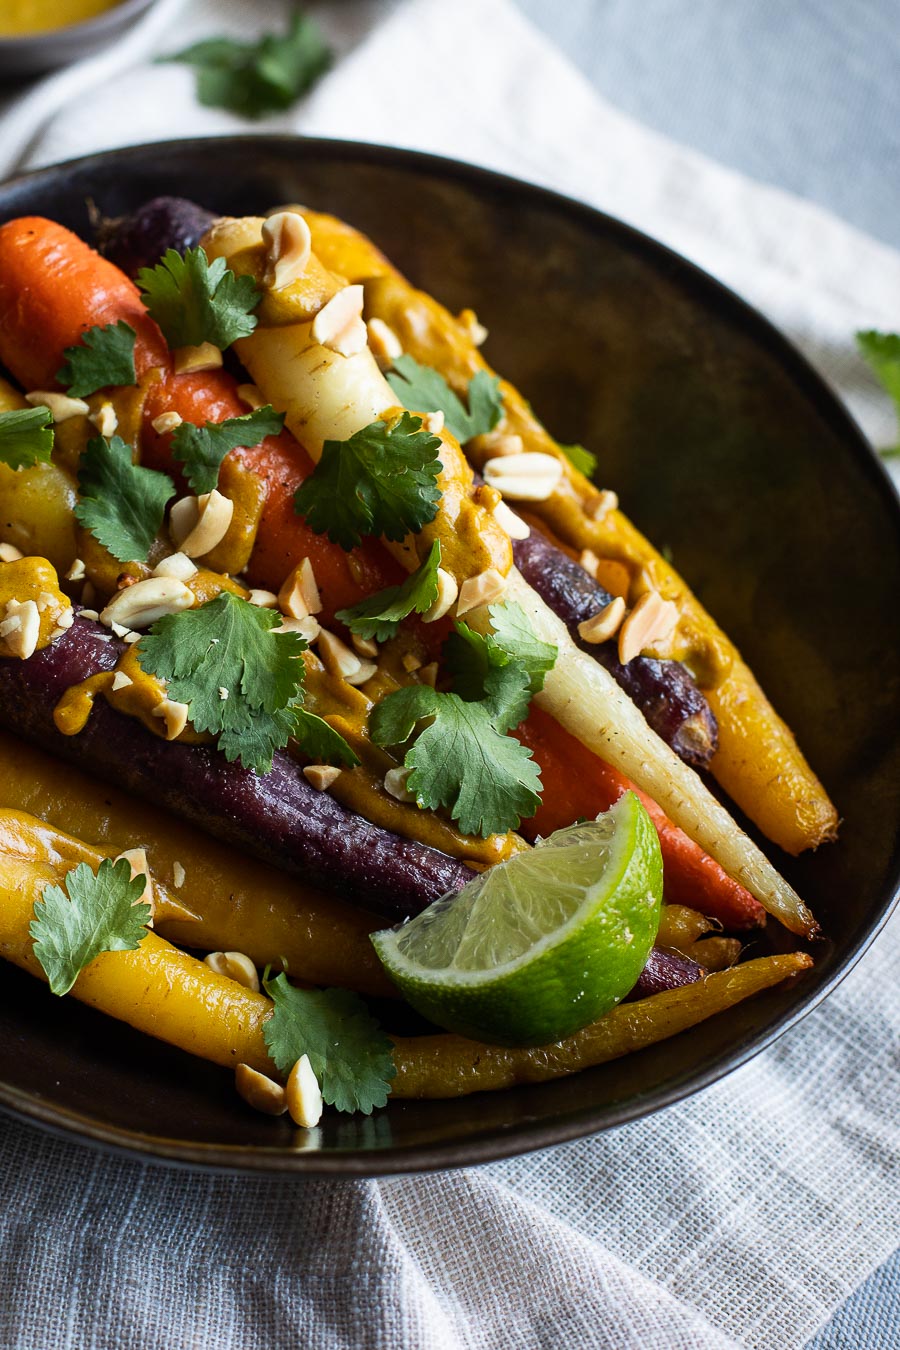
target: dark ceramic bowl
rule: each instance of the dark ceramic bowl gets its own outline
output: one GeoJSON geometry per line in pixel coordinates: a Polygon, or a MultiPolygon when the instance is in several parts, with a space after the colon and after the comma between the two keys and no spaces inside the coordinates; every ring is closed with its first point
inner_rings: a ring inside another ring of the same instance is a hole
{"type": "Polygon", "coordinates": [[[85,58],[119,38],[156,0],[120,0],[114,7],[90,19],[49,31],[15,37],[0,37],[0,75],[13,79],[31,77],[85,58]]]}
{"type": "Polygon", "coordinates": [[[738,642],[825,781],[843,817],[841,843],[796,861],[767,849],[815,910],[827,935],[812,972],[650,1050],[563,1081],[452,1102],[397,1102],[370,1119],[326,1115],[314,1146],[284,1122],[253,1115],[236,1097],[230,1075],[137,1034],[67,999],[64,1005],[18,969],[4,967],[0,991],[0,1104],[22,1118],[73,1136],[151,1157],[235,1169],[353,1176],[471,1164],[567,1140],[650,1114],[716,1080],[763,1048],[817,1004],[852,966],[886,920],[898,886],[900,632],[900,510],[886,475],[846,411],[797,352],[755,311],[689,263],[622,223],[561,197],[475,168],[395,150],[275,136],[154,145],[91,157],[18,179],[0,189],[0,220],[26,212],[46,213],[88,236],[88,199],[113,216],[160,192],[184,194],[226,213],[248,213],[293,199],[339,213],[370,233],[408,274],[455,310],[471,304],[490,328],[488,358],[518,384],[562,440],[583,442],[600,452],[603,484],[616,489],[634,520],[672,555],[701,598],[738,642]]]}

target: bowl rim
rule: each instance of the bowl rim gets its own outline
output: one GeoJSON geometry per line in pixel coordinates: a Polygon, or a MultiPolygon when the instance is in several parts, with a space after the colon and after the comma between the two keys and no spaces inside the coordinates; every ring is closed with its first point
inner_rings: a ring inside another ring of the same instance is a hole
{"type": "MultiPolygon", "coordinates": [[[[158,0],[117,0],[107,8],[90,17],[47,29],[17,34],[0,34],[0,52],[6,51],[10,55],[37,50],[44,42],[75,42],[95,36],[101,37],[109,30],[115,31],[120,25],[153,6],[158,0]]],[[[29,176],[22,174],[16,178],[29,176]]],[[[6,187],[5,181],[0,186],[6,187]]]]}
{"type": "MultiPolygon", "coordinates": [[[[808,977],[798,976],[796,1002],[736,1045],[723,1050],[691,1078],[609,1106],[573,1110],[552,1122],[516,1122],[507,1129],[491,1126],[465,1140],[326,1153],[252,1144],[197,1143],[113,1126],[79,1112],[47,1102],[27,1091],[0,1081],[0,1111],[69,1141],[96,1146],[120,1156],[209,1172],[356,1178],[409,1174],[488,1163],[579,1139],[650,1116],[703,1090],[752,1059],[812,1012],[840,985],[882,931],[900,901],[900,843],[893,854],[890,878],[867,927],[819,985],[803,989],[808,977]]],[[[882,498],[900,541],[900,492],[848,409],[792,341],[756,308],[693,261],[629,223],[577,199],[524,179],[447,156],[369,142],[266,132],[166,140],[104,150],[30,170],[0,182],[0,212],[11,190],[54,179],[61,172],[139,163],[145,169],[149,154],[195,153],[212,145],[219,154],[257,147],[298,152],[311,159],[342,159],[421,172],[464,183],[478,192],[482,188],[519,195],[601,233],[617,234],[631,247],[716,301],[754,338],[764,342],[818,412],[833,425],[882,498]]],[[[149,0],[125,0],[120,9],[149,0]]]]}

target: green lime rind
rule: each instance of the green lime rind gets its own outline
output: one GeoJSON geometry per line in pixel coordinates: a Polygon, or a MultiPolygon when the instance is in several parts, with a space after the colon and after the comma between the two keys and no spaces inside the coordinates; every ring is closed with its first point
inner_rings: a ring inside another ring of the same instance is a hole
{"type": "Polygon", "coordinates": [[[476,877],[458,896],[442,898],[405,925],[371,935],[379,959],[410,1005],[437,1025],[478,1040],[505,1045],[543,1045],[559,1040],[604,1015],[630,991],[645,965],[658,929],[662,888],[662,861],[656,829],[636,795],[629,791],[598,820],[561,829],[534,848],[476,877]]]}

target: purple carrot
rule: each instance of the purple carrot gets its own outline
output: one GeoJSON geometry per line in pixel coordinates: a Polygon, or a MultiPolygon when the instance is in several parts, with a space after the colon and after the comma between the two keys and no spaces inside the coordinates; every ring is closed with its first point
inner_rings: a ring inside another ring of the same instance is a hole
{"type": "Polygon", "coordinates": [[[637,656],[626,664],[619,662],[615,640],[590,645],[578,633],[578,624],[598,613],[613,598],[586,570],[533,528],[527,539],[513,541],[514,562],[525,579],[554,613],[562,619],[576,644],[602,664],[643,713],[651,728],[686,762],[697,768],[706,766],[717,748],[718,727],[712,710],[687,669],[676,661],[637,656]]]}
{"type": "Polygon", "coordinates": [[[101,218],[96,226],[97,248],[131,277],[143,268],[155,265],[170,247],[183,254],[187,249],[196,247],[216,216],[202,207],[186,199],[168,196],[161,196],[149,200],[131,214],[112,219],[101,218]]]}
{"type": "Polygon", "coordinates": [[[667,949],[653,948],[650,953],[646,964],[634,987],[626,997],[626,1001],[637,1000],[670,989],[698,982],[707,973],[702,966],[690,959],[676,952],[667,949]]]}
{"type": "Polygon", "coordinates": [[[173,812],[209,833],[309,882],[396,920],[411,916],[445,893],[459,891],[474,874],[465,864],[435,849],[376,826],[308,783],[299,765],[288,754],[277,752],[271,772],[263,777],[227,760],[215,747],[163,741],[144,728],[137,719],[118,713],[102,698],[97,699],[85,729],[74,737],[60,734],[53,721],[53,709],[66,690],[91,675],[114,668],[122,648],[94,621],[78,618],[64,636],[26,661],[0,658],[0,725],[96,776],[173,812]]]}

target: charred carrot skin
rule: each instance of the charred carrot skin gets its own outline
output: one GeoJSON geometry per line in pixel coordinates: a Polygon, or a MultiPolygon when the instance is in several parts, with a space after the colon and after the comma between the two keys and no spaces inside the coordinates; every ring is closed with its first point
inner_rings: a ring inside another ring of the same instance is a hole
{"type": "Polygon", "coordinates": [[[123,320],[136,331],[135,362],[138,379],[154,367],[168,364],[168,351],[161,332],[145,310],[134,282],[61,225],[39,217],[24,217],[0,225],[0,315],[14,316],[27,306],[28,321],[0,323],[0,363],[13,373],[26,390],[59,388],[55,377],[62,363],[64,349],[77,343],[88,329],[123,320]]]}
{"type": "Polygon", "coordinates": [[[766,917],[763,909],[746,889],[727,875],[720,865],[671,822],[656,802],[638,790],[618,770],[604,763],[536,707],[532,707],[527,719],[516,731],[517,738],[530,747],[541,768],[543,795],[536,815],[522,825],[522,832],[529,839],[549,834],[583,816],[590,817],[608,809],[626,790],[636,791],[651,817],[659,835],[664,865],[664,892],[667,902],[685,904],[721,921],[728,929],[744,929],[761,925],[766,917]]]}

